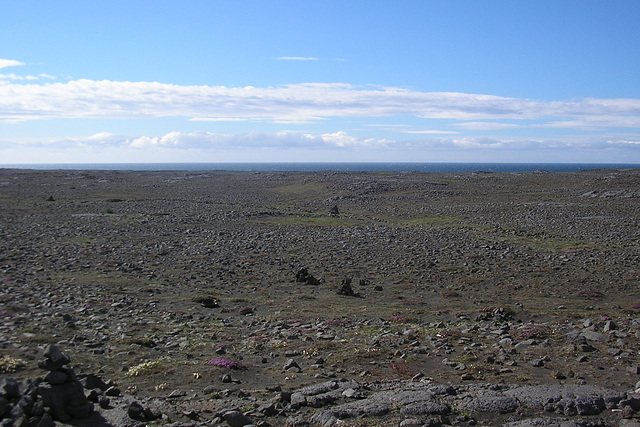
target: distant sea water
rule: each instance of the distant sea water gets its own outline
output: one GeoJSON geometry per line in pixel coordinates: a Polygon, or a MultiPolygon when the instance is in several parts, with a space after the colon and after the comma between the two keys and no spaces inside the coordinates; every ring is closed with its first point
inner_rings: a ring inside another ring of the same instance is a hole
{"type": "Polygon", "coordinates": [[[470,163],[440,162],[436,163],[368,162],[305,163],[300,163],[99,163],[47,164],[18,164],[0,165],[4,169],[66,170],[103,170],[126,171],[298,171],[302,172],[317,171],[377,171],[400,172],[406,171],[429,172],[526,172],[537,171],[560,172],[572,172],[599,169],[621,169],[640,168],[640,164],[624,163],[470,163]]]}

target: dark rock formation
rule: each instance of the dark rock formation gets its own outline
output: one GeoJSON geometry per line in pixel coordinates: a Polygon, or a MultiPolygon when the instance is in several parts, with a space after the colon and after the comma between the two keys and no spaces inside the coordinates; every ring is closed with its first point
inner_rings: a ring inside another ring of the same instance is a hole
{"type": "Polygon", "coordinates": [[[339,295],[350,296],[355,296],[353,297],[360,296],[360,295],[355,292],[354,291],[351,285],[352,279],[350,278],[345,277],[342,281],[340,285],[340,287],[337,292],[339,295]]]}
{"type": "Polygon", "coordinates": [[[313,285],[315,286],[320,284],[320,280],[316,279],[314,276],[309,273],[307,268],[301,268],[296,274],[296,282],[299,283],[303,283],[309,285],[313,285]]]}
{"type": "Polygon", "coordinates": [[[14,379],[10,378],[4,380],[0,389],[0,419],[3,425],[23,425],[54,426],[53,421],[69,422],[75,419],[88,418],[93,411],[93,404],[86,399],[84,389],[73,370],[67,365],[70,361],[69,357],[63,353],[55,346],[51,345],[44,351],[45,359],[39,362],[37,366],[49,372],[42,378],[30,379],[21,384],[14,379]]]}

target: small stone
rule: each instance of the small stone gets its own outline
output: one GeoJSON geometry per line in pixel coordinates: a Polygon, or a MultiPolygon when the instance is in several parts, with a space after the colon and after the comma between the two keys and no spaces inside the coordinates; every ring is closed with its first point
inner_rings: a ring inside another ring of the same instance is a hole
{"type": "Polygon", "coordinates": [[[540,358],[538,359],[534,359],[530,361],[530,364],[535,367],[543,367],[544,365],[544,358],[540,358]]]}
{"type": "Polygon", "coordinates": [[[301,369],[297,362],[293,359],[288,359],[284,365],[283,369],[286,371],[291,370],[296,370],[301,371],[301,369]]]}
{"type": "Polygon", "coordinates": [[[342,281],[340,287],[337,292],[339,295],[348,296],[357,296],[357,295],[353,290],[351,285],[352,279],[347,277],[345,277],[342,281]]]}
{"type": "Polygon", "coordinates": [[[423,425],[423,423],[420,419],[414,418],[410,418],[412,419],[406,419],[402,421],[399,425],[401,427],[418,427],[423,425]]]}
{"type": "Polygon", "coordinates": [[[76,406],[69,404],[67,408],[70,415],[74,418],[85,418],[89,417],[92,412],[93,412],[94,406],[93,404],[87,401],[85,401],[80,404],[76,406]]]}
{"type": "Polygon", "coordinates": [[[6,378],[2,383],[0,389],[3,390],[6,395],[11,397],[18,398],[20,397],[20,383],[16,379],[12,378],[6,378]]]}
{"type": "Polygon", "coordinates": [[[135,401],[132,401],[127,410],[127,413],[129,417],[135,420],[142,421],[147,421],[146,416],[144,412],[144,407],[139,402],[135,401]]]}
{"type": "Polygon", "coordinates": [[[238,310],[238,314],[241,315],[248,315],[253,313],[255,311],[250,307],[243,307],[238,310]]]}
{"type": "Polygon", "coordinates": [[[57,371],[51,371],[44,377],[44,381],[50,384],[55,385],[63,384],[67,381],[68,377],[66,373],[65,372],[57,371]]]}
{"type": "Polygon", "coordinates": [[[608,338],[604,335],[600,333],[592,331],[582,331],[581,336],[587,339],[587,340],[599,342],[606,342],[608,338]]]}
{"type": "Polygon", "coordinates": [[[576,349],[579,351],[584,352],[592,352],[596,350],[595,348],[590,345],[586,343],[581,343],[576,345],[576,349]]]}
{"type": "Polygon", "coordinates": [[[46,413],[43,413],[38,422],[37,427],[53,427],[56,425],[55,424],[50,414],[46,413]]]}
{"type": "Polygon", "coordinates": [[[150,405],[145,407],[144,406],[144,411],[145,417],[149,420],[155,420],[161,417],[163,415],[162,414],[158,408],[154,405],[150,405]]]}
{"type": "Polygon", "coordinates": [[[87,395],[87,400],[94,403],[98,403],[100,399],[102,396],[102,391],[99,389],[92,389],[87,395]]]}
{"type": "Polygon", "coordinates": [[[215,298],[211,297],[202,297],[198,299],[198,300],[204,308],[218,308],[219,306],[218,302],[215,298]]]}
{"type": "Polygon", "coordinates": [[[101,408],[105,409],[109,409],[110,407],[110,400],[108,397],[104,396],[101,396],[98,398],[98,402],[101,408]]]}
{"type": "Polygon", "coordinates": [[[70,363],[69,357],[60,351],[57,346],[51,345],[47,347],[44,353],[45,359],[39,362],[38,365],[41,369],[44,369],[50,371],[54,371],[59,369],[63,366],[70,363]]]}
{"type": "Polygon", "coordinates": [[[413,381],[417,381],[424,377],[425,376],[424,373],[420,372],[419,372],[410,379],[413,381]]]}
{"type": "Polygon", "coordinates": [[[271,402],[258,406],[257,411],[268,417],[274,416],[278,414],[279,412],[278,408],[276,407],[275,403],[271,402]]]}
{"type": "Polygon", "coordinates": [[[634,412],[633,408],[629,406],[626,406],[622,408],[622,418],[625,419],[630,419],[633,417],[634,413],[634,412]]]}
{"type": "Polygon", "coordinates": [[[0,419],[2,419],[9,408],[9,403],[4,397],[0,397],[0,419]]]}
{"type": "Polygon", "coordinates": [[[95,389],[99,389],[103,391],[108,388],[107,384],[97,375],[93,374],[88,374],[84,379],[84,388],[90,390],[95,389]]]}
{"type": "Polygon", "coordinates": [[[223,416],[224,419],[230,427],[243,427],[254,423],[252,419],[246,416],[239,411],[227,411],[223,416]]]}
{"type": "Polygon", "coordinates": [[[121,395],[121,390],[118,388],[114,386],[111,386],[104,392],[106,396],[116,397],[121,395]]]}
{"type": "Polygon", "coordinates": [[[192,410],[187,410],[182,412],[182,414],[188,418],[194,420],[198,420],[199,416],[199,415],[196,411],[192,410]]]}

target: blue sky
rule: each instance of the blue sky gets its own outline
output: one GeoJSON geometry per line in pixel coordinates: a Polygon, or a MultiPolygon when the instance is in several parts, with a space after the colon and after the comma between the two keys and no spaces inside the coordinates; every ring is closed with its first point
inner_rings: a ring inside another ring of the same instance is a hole
{"type": "Polygon", "coordinates": [[[0,164],[27,163],[294,161],[531,162],[640,162],[640,1],[628,1],[363,1],[213,1],[65,1],[0,0],[0,164]]]}

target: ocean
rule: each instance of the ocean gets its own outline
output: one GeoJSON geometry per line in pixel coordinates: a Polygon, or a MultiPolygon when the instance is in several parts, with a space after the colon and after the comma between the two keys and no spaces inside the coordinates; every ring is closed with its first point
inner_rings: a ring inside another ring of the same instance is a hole
{"type": "Polygon", "coordinates": [[[453,162],[431,163],[398,163],[376,162],[357,162],[313,163],[307,163],[91,163],[49,164],[18,164],[0,165],[4,169],[66,170],[106,170],[129,171],[276,171],[375,171],[401,172],[406,171],[431,172],[526,172],[537,171],[560,172],[572,172],[599,169],[621,169],[640,168],[640,164],[614,163],[457,163],[453,162]]]}

